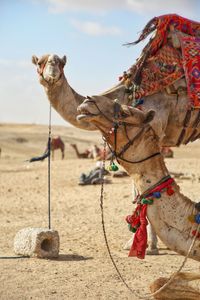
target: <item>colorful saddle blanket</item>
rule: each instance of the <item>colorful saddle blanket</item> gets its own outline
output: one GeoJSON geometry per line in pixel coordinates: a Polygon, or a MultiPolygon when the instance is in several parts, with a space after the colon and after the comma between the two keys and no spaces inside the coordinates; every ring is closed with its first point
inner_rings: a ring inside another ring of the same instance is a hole
{"type": "Polygon", "coordinates": [[[137,41],[129,44],[136,44],[146,38],[151,32],[155,31],[155,36],[149,42],[143,50],[141,56],[133,66],[129,70],[132,75],[132,80],[138,87],[135,96],[136,99],[140,99],[144,96],[150,95],[163,90],[163,89],[172,84],[177,80],[185,75],[187,84],[188,93],[190,100],[190,107],[200,108],[200,23],[192,21],[174,14],[170,14],[154,18],[148,23],[137,41]],[[174,32],[178,36],[180,43],[180,48],[175,48],[170,39],[170,35],[174,32]],[[138,83],[138,77],[139,79],[139,86],[138,83]]]}
{"type": "Polygon", "coordinates": [[[182,37],[181,42],[184,66],[186,80],[188,93],[192,106],[196,108],[200,108],[200,38],[190,37],[182,37]]]}

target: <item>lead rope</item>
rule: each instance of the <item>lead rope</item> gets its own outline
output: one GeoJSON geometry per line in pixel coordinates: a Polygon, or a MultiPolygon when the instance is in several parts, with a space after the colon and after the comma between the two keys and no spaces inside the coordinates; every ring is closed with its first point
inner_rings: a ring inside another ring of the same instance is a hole
{"type": "MultiPolygon", "coordinates": [[[[165,289],[175,278],[181,271],[185,265],[194,245],[195,242],[198,234],[198,232],[200,229],[200,223],[198,226],[196,230],[196,232],[186,255],[182,263],[178,269],[169,279],[163,286],[153,293],[145,294],[142,296],[140,295],[127,284],[116,264],[113,257],[109,246],[105,227],[104,216],[104,205],[103,201],[104,193],[104,185],[103,170],[105,169],[106,151],[106,145],[107,145],[106,141],[104,137],[102,137],[104,142],[103,145],[103,159],[102,170],[101,174],[102,174],[100,198],[101,218],[104,238],[107,250],[112,263],[120,279],[127,288],[132,294],[136,296],[140,299],[151,299],[165,289]]],[[[192,231],[194,225],[193,224],[191,231],[192,231]]]]}
{"type": "Polygon", "coordinates": [[[51,105],[50,103],[49,112],[49,124],[48,141],[48,150],[49,154],[48,159],[48,228],[51,229],[51,105]]]}
{"type": "Polygon", "coordinates": [[[104,192],[104,185],[103,170],[105,169],[106,151],[106,144],[107,144],[104,138],[103,139],[104,143],[103,148],[103,159],[102,170],[101,175],[102,173],[101,187],[100,200],[101,216],[102,226],[104,238],[107,250],[112,263],[119,277],[124,284],[131,293],[135,295],[141,299],[143,299],[143,298],[129,286],[123,277],[116,264],[112,255],[108,242],[105,226],[104,217],[104,206],[103,202],[104,192]]]}

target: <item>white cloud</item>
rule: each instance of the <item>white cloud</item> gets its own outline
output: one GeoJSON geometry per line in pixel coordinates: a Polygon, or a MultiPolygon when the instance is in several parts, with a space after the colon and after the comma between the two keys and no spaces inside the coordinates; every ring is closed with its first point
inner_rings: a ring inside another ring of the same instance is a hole
{"type": "Polygon", "coordinates": [[[158,12],[163,13],[172,13],[183,14],[187,13],[191,14],[195,12],[197,6],[198,0],[170,0],[166,1],[162,0],[151,0],[153,1],[145,0],[126,0],[125,3],[126,1],[127,8],[129,8],[135,12],[137,12],[141,14],[144,14],[150,12],[155,12],[155,16],[156,14],[157,16],[158,12]]]}
{"type": "MultiPolygon", "coordinates": [[[[52,12],[56,13],[60,13],[71,10],[72,11],[81,11],[98,12],[107,11],[105,10],[116,8],[123,8],[125,0],[75,0],[45,0],[45,1],[49,6],[49,10],[52,12]]],[[[42,0],[38,0],[38,2],[40,1],[42,0]]]]}
{"type": "Polygon", "coordinates": [[[97,12],[95,13],[101,12],[105,12],[109,10],[127,10],[136,12],[142,14],[146,13],[151,12],[157,15],[164,13],[174,13],[190,15],[194,15],[198,6],[199,2],[198,0],[170,0],[166,1],[162,0],[105,0],[46,0],[36,0],[39,2],[46,2],[50,11],[56,13],[60,13],[70,11],[76,11],[97,12]]]}
{"type": "Polygon", "coordinates": [[[89,21],[82,22],[77,20],[72,20],[71,23],[74,27],[80,31],[89,35],[95,36],[106,35],[119,35],[122,33],[121,29],[115,26],[105,26],[97,22],[89,21]]]}

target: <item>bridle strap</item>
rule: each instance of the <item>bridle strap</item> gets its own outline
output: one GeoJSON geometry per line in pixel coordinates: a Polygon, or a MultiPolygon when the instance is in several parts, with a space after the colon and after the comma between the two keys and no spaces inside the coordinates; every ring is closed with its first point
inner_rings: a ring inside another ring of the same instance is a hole
{"type": "MultiPolygon", "coordinates": [[[[41,76],[44,81],[48,83],[48,81],[44,78],[43,73],[45,67],[47,62],[42,64],[41,65],[40,69],[39,67],[37,67],[37,71],[40,76],[41,76]]],[[[59,64],[59,68],[61,72],[59,78],[53,83],[55,83],[60,80],[64,72],[63,71],[63,66],[62,68],[59,64]]]]}
{"type": "Polygon", "coordinates": [[[161,155],[161,153],[159,152],[157,152],[143,159],[136,161],[131,161],[121,157],[117,156],[116,158],[126,162],[129,163],[134,164],[141,163],[152,158],[156,156],[161,155]]]}
{"type": "MultiPolygon", "coordinates": [[[[128,136],[126,127],[127,125],[132,126],[134,125],[124,122],[117,122],[118,116],[120,110],[120,106],[119,103],[115,102],[114,105],[114,119],[117,121],[114,121],[114,152],[111,148],[108,143],[109,148],[111,151],[113,155],[117,160],[119,163],[118,159],[129,163],[135,164],[140,163],[157,156],[162,154],[159,152],[157,152],[143,159],[136,161],[131,161],[124,158],[122,156],[135,141],[142,133],[144,131],[145,127],[143,126],[136,135],[131,140],[128,136]],[[123,125],[125,129],[126,136],[128,140],[128,142],[119,153],[116,152],[117,144],[117,131],[120,125],[123,125]]],[[[100,109],[95,101],[94,101],[89,97],[87,97],[87,102],[90,102],[94,104],[99,111],[108,121],[113,123],[113,120],[112,120],[105,115],[100,109]]]]}
{"type": "Polygon", "coordinates": [[[132,144],[133,146],[134,141],[141,135],[144,130],[144,127],[142,127],[140,131],[135,135],[137,136],[134,136],[134,138],[130,140],[127,133],[126,127],[124,124],[126,135],[126,136],[129,141],[117,155],[117,157],[121,158],[121,157],[128,149],[132,144]]]}

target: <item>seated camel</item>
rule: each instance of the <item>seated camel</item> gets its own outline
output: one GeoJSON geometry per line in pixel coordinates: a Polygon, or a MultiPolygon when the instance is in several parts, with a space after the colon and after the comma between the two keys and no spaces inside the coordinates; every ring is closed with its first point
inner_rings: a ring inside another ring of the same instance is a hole
{"type": "MultiPolygon", "coordinates": [[[[146,113],[130,106],[120,105],[116,100],[112,103],[105,97],[95,97],[87,99],[79,106],[78,110],[79,114],[77,118],[80,121],[89,122],[98,128],[112,149],[117,160],[124,168],[128,173],[132,179],[138,191],[137,200],[137,207],[133,214],[126,217],[130,229],[135,231],[134,240],[130,251],[129,256],[136,256],[141,259],[144,258],[147,244],[146,232],[147,220],[151,223],[156,233],[166,246],[178,253],[200,262],[200,234],[197,230],[200,217],[200,204],[192,201],[181,193],[178,184],[171,177],[165,164],[163,155],[160,152],[159,139],[150,124],[155,114],[154,110],[150,110],[146,113]],[[111,134],[114,127],[115,134],[111,134]]],[[[196,279],[200,279],[199,274],[186,274],[182,274],[187,283],[184,284],[185,289],[180,288],[182,281],[177,281],[173,287],[176,291],[176,298],[174,296],[172,290],[168,289],[170,293],[170,299],[196,299],[192,296],[200,297],[200,288],[198,285],[194,290],[189,286],[189,282],[196,279]]],[[[159,284],[154,283],[152,290],[154,291],[166,281],[159,279],[159,284]]]]}
{"type": "Polygon", "coordinates": [[[87,148],[84,152],[81,153],[78,149],[77,145],[75,144],[70,144],[73,149],[74,149],[76,154],[78,158],[89,158],[90,152],[87,148]]]}

